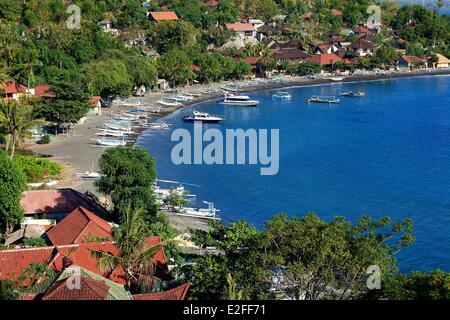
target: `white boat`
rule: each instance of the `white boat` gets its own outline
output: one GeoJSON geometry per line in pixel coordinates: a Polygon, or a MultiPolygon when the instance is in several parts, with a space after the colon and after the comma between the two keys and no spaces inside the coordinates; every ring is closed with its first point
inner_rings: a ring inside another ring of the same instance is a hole
{"type": "Polygon", "coordinates": [[[284,91],[280,91],[272,95],[273,98],[284,99],[292,99],[292,95],[289,93],[284,91]]]}
{"type": "Polygon", "coordinates": [[[164,199],[165,198],[166,198],[171,195],[169,194],[172,192],[174,192],[181,196],[190,197],[196,197],[195,195],[187,194],[187,190],[181,185],[177,187],[174,190],[173,188],[169,189],[165,189],[155,184],[152,188],[153,191],[156,195],[157,196],[164,199]]]}
{"type": "Polygon", "coordinates": [[[97,133],[97,135],[101,135],[120,136],[125,135],[123,136],[134,134],[134,132],[130,130],[120,130],[104,129],[100,129],[100,132],[97,133]]]}
{"type": "Polygon", "coordinates": [[[350,91],[346,92],[341,92],[340,96],[351,97],[364,97],[366,95],[365,92],[361,91],[353,92],[354,91],[350,91]]]}
{"type": "Polygon", "coordinates": [[[335,104],[340,103],[340,99],[333,96],[330,97],[326,96],[312,96],[307,100],[309,104],[311,102],[318,103],[322,103],[335,104]]]}
{"type": "Polygon", "coordinates": [[[177,97],[188,100],[192,100],[195,98],[193,97],[185,94],[181,94],[177,96],[177,97]]]}
{"type": "Polygon", "coordinates": [[[198,97],[199,97],[203,94],[199,93],[195,93],[189,92],[187,93],[183,93],[183,95],[187,96],[198,97]]]}
{"type": "Polygon", "coordinates": [[[344,77],[330,77],[329,80],[337,82],[341,81],[345,79],[344,77]]]}
{"type": "Polygon", "coordinates": [[[157,103],[164,106],[177,107],[183,106],[182,105],[182,104],[178,102],[173,102],[161,100],[158,100],[157,103]]]}
{"type": "Polygon", "coordinates": [[[154,129],[165,130],[169,129],[169,125],[163,122],[161,123],[148,123],[141,125],[145,128],[154,129]]]}
{"type": "Polygon", "coordinates": [[[123,131],[127,131],[127,132],[131,131],[131,127],[129,126],[118,123],[108,123],[105,125],[105,129],[110,130],[123,131]]]}
{"type": "Polygon", "coordinates": [[[99,145],[105,147],[112,147],[125,146],[127,142],[123,139],[122,140],[108,139],[95,139],[95,140],[98,146],[99,145]]]}
{"type": "Polygon", "coordinates": [[[125,106],[138,106],[142,103],[140,101],[134,102],[125,101],[121,101],[117,103],[118,105],[125,106]]]}
{"type": "Polygon", "coordinates": [[[192,115],[185,116],[183,119],[183,121],[188,122],[202,122],[213,123],[217,123],[223,120],[223,118],[209,115],[208,113],[202,112],[201,112],[194,110],[192,115]]]}
{"type": "Polygon", "coordinates": [[[178,96],[173,96],[168,99],[173,100],[177,102],[184,102],[189,100],[189,99],[178,96]]]}
{"type": "Polygon", "coordinates": [[[174,214],[176,215],[196,218],[214,220],[220,220],[222,219],[215,214],[221,210],[214,208],[214,204],[209,202],[204,201],[204,203],[208,204],[208,208],[203,208],[181,207],[177,207],[176,210],[177,210],[174,214]]]}
{"type": "Polygon", "coordinates": [[[87,171],[84,173],[76,173],[76,176],[81,178],[84,179],[93,180],[97,180],[101,178],[103,176],[99,173],[94,171],[87,171]]]}
{"type": "Polygon", "coordinates": [[[251,100],[249,96],[243,95],[225,95],[225,99],[218,101],[219,104],[227,105],[242,106],[257,106],[260,102],[257,100],[251,100]]]}

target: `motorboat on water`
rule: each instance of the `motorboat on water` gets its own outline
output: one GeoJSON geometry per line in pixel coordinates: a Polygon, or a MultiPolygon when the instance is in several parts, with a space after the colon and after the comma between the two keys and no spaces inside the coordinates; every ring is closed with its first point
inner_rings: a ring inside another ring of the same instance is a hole
{"type": "Polygon", "coordinates": [[[202,112],[201,112],[194,110],[192,115],[185,116],[183,119],[185,122],[202,122],[213,123],[217,123],[225,119],[222,119],[224,118],[209,115],[208,113],[202,112]]]}
{"type": "Polygon", "coordinates": [[[279,91],[271,96],[274,98],[281,99],[292,99],[292,95],[290,93],[283,91],[279,91]]]}
{"type": "Polygon", "coordinates": [[[318,103],[322,103],[335,104],[340,103],[340,99],[333,96],[330,97],[326,96],[312,96],[307,100],[309,104],[311,102],[318,103]]]}
{"type": "Polygon", "coordinates": [[[256,106],[261,102],[257,100],[251,100],[249,96],[245,95],[225,95],[225,97],[223,100],[219,100],[218,103],[221,104],[225,105],[244,106],[256,106]]]}
{"type": "Polygon", "coordinates": [[[362,91],[358,91],[354,92],[355,91],[350,91],[344,92],[344,91],[339,95],[347,97],[362,97],[366,96],[366,93],[362,91]]]}
{"type": "Polygon", "coordinates": [[[208,208],[203,208],[181,207],[177,207],[176,210],[175,215],[196,218],[214,220],[220,220],[222,219],[215,214],[221,210],[214,208],[214,203],[203,201],[204,203],[208,204],[208,208]]]}

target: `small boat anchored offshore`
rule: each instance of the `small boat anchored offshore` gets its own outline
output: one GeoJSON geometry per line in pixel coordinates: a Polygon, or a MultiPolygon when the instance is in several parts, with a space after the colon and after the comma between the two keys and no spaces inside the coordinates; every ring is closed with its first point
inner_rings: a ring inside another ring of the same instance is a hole
{"type": "Polygon", "coordinates": [[[279,91],[271,96],[274,98],[283,99],[291,99],[292,97],[293,96],[289,93],[284,91],[279,91]]]}
{"type": "Polygon", "coordinates": [[[243,95],[228,95],[226,94],[224,99],[217,102],[220,104],[226,105],[243,106],[257,106],[260,102],[261,101],[255,100],[251,100],[249,96],[243,95]]]}
{"type": "Polygon", "coordinates": [[[365,92],[361,91],[353,92],[354,91],[350,91],[346,92],[341,92],[340,96],[351,97],[364,97],[366,95],[365,92]]]}
{"type": "Polygon", "coordinates": [[[200,122],[217,123],[225,119],[222,119],[224,118],[209,115],[208,113],[202,112],[201,112],[194,110],[192,115],[185,116],[183,119],[185,122],[200,122]]]}
{"type": "Polygon", "coordinates": [[[333,96],[312,96],[307,100],[309,104],[311,102],[318,103],[322,103],[335,104],[340,103],[340,99],[333,96]]]}

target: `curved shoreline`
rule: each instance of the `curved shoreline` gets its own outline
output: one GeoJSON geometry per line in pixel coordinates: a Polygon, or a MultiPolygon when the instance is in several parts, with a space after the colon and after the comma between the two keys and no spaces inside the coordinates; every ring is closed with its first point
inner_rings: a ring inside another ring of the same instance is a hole
{"type": "MultiPolygon", "coordinates": [[[[438,70],[426,72],[421,71],[417,71],[405,73],[397,73],[385,75],[368,75],[348,76],[341,81],[333,81],[329,79],[293,79],[292,81],[279,83],[255,83],[255,85],[244,88],[237,91],[239,93],[247,93],[261,91],[266,91],[287,88],[310,87],[315,86],[340,84],[345,83],[350,83],[369,82],[403,78],[423,77],[440,76],[450,76],[450,69],[446,69],[444,70],[438,70]]],[[[187,101],[181,107],[177,107],[172,110],[165,112],[161,112],[157,118],[158,120],[163,119],[177,111],[186,107],[194,106],[199,104],[224,97],[222,93],[197,98],[193,101],[187,101]]],[[[229,82],[224,82],[225,84],[229,82]]]]}

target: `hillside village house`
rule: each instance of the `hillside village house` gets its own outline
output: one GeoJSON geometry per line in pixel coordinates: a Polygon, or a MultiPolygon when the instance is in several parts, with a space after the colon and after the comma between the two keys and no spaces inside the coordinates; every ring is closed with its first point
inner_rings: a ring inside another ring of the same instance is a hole
{"type": "Polygon", "coordinates": [[[179,19],[175,12],[171,11],[162,11],[160,12],[149,12],[149,16],[152,20],[156,22],[167,21],[175,21],[179,20],[179,19]]]}
{"type": "Polygon", "coordinates": [[[101,97],[99,96],[92,96],[89,101],[89,105],[91,108],[88,113],[88,116],[95,116],[100,115],[102,114],[101,101],[101,97]]]}
{"type": "Polygon", "coordinates": [[[31,93],[29,89],[25,86],[16,82],[13,80],[7,80],[2,83],[0,83],[0,93],[1,97],[5,100],[18,100],[23,97],[27,97],[31,95],[31,93]]]}
{"type": "Polygon", "coordinates": [[[339,49],[340,48],[336,45],[331,43],[322,43],[324,44],[320,44],[315,47],[314,52],[316,54],[327,54],[336,53],[339,49]]]}
{"type": "Polygon", "coordinates": [[[242,23],[226,23],[225,26],[226,29],[234,32],[234,36],[223,46],[226,47],[233,47],[239,49],[244,47],[248,43],[254,45],[258,43],[257,37],[257,33],[255,27],[250,23],[242,23]]]}
{"type": "MultiPolygon", "coordinates": [[[[115,243],[111,241],[113,224],[102,218],[75,201],[73,205],[79,205],[56,225],[47,226],[42,237],[48,244],[44,247],[19,248],[0,251],[0,280],[13,280],[18,281],[18,285],[27,288],[21,295],[22,300],[184,300],[191,283],[181,284],[173,278],[167,265],[167,260],[163,247],[159,247],[151,260],[152,267],[144,276],[152,279],[148,289],[141,294],[131,295],[125,288],[125,272],[120,264],[111,271],[101,268],[98,258],[92,254],[92,250],[106,252],[117,257],[120,253],[115,243]],[[24,271],[31,264],[37,264],[46,266],[55,272],[54,276],[44,281],[33,279],[21,279],[24,271]],[[80,275],[80,286],[75,290],[68,290],[67,282],[72,274],[80,275]],[[160,287],[164,287],[166,291],[161,291],[160,287]]],[[[147,237],[144,242],[144,246],[158,246],[161,242],[160,237],[147,237]]]]}
{"type": "Polygon", "coordinates": [[[444,56],[440,54],[436,54],[437,58],[438,56],[438,61],[435,63],[432,62],[430,63],[431,67],[439,69],[446,68],[450,68],[450,59],[449,59],[444,56]]]}
{"type": "Polygon", "coordinates": [[[426,60],[417,56],[414,56],[406,55],[399,58],[397,64],[400,69],[421,69],[426,67],[426,60]]]}
{"type": "Polygon", "coordinates": [[[24,212],[25,219],[45,218],[59,221],[75,210],[80,205],[103,218],[108,218],[108,212],[101,206],[94,201],[88,196],[73,189],[57,189],[55,190],[39,190],[25,191],[20,202],[24,212]]]}
{"type": "Polygon", "coordinates": [[[354,55],[358,57],[365,57],[372,56],[373,54],[373,49],[376,47],[366,40],[360,37],[354,42],[347,47],[351,49],[352,49],[354,55]]]}

